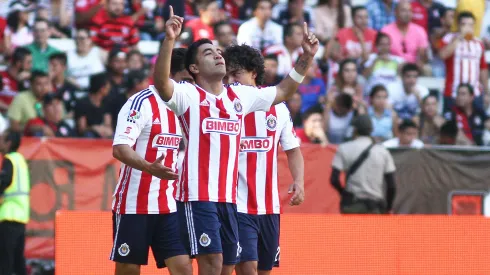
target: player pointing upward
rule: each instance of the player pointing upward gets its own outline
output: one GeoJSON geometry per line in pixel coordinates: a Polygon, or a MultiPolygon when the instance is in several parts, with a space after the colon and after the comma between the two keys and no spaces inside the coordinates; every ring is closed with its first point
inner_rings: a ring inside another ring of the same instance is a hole
{"type": "Polygon", "coordinates": [[[176,197],[178,204],[179,213],[184,214],[182,221],[188,230],[188,246],[190,254],[197,257],[200,275],[231,274],[240,252],[238,237],[236,198],[240,136],[243,116],[254,111],[267,111],[273,105],[289,99],[296,91],[311,63],[319,45],[315,36],[307,31],[306,24],[303,46],[305,52],[289,75],[278,86],[265,88],[260,90],[254,87],[241,85],[224,87],[222,82],[226,72],[225,61],[211,41],[205,39],[196,41],[189,46],[186,56],[186,67],[196,80],[196,85],[185,83],[176,83],[169,78],[171,52],[176,38],[181,32],[183,18],[174,15],[170,8],[170,17],[166,23],[166,36],[157,59],[154,78],[155,84],[151,89],[156,89],[166,103],[179,117],[184,133],[188,141],[176,197]]]}

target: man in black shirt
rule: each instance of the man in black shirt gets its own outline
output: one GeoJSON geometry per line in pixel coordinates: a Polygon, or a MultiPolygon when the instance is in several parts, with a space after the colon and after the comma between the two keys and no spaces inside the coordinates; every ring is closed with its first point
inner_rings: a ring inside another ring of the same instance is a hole
{"type": "Polygon", "coordinates": [[[53,87],[53,92],[59,95],[60,98],[62,98],[68,116],[72,117],[76,102],[76,93],[79,89],[76,85],[71,82],[66,78],[65,73],[67,66],[67,57],[65,53],[55,53],[49,57],[49,74],[53,87]]]}

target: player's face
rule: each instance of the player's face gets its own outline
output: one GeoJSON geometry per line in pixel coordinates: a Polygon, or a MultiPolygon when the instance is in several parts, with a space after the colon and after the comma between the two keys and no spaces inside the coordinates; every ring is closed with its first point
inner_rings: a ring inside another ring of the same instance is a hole
{"type": "Polygon", "coordinates": [[[193,84],[195,83],[193,78],[189,73],[188,71],[184,69],[184,70],[178,72],[171,78],[173,79],[177,82],[185,81],[190,83],[193,84]]]}
{"type": "Polygon", "coordinates": [[[192,64],[190,68],[194,70],[193,73],[198,74],[204,77],[204,78],[211,77],[223,78],[226,74],[226,70],[225,61],[217,47],[211,44],[202,44],[198,49],[198,53],[196,57],[197,64],[192,64]]]}
{"type": "Polygon", "coordinates": [[[227,73],[228,81],[228,83],[233,83],[237,82],[243,85],[257,86],[256,85],[255,80],[256,74],[252,71],[248,71],[244,69],[235,69],[237,70],[232,70],[227,73]]]}

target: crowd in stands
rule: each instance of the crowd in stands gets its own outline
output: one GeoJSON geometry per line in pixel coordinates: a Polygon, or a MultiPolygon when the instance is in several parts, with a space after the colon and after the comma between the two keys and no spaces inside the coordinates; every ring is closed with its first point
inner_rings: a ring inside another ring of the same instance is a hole
{"type": "Polygon", "coordinates": [[[0,59],[4,66],[0,74],[0,130],[10,127],[28,136],[112,138],[119,109],[130,96],[151,84],[155,56],[144,56],[137,45],[143,40],[161,41],[165,37],[164,24],[171,4],[176,13],[185,17],[184,29],[178,41],[178,47],[184,47],[201,38],[210,38],[222,49],[234,43],[251,45],[263,53],[265,61],[265,85],[274,85],[287,75],[302,52],[303,26],[304,21],[321,41],[321,49],[294,97],[287,102],[298,138],[303,143],[338,144],[352,138],[351,121],[358,114],[368,114],[372,118],[374,129],[372,135],[377,142],[382,142],[388,147],[409,146],[417,148],[432,145],[490,145],[490,134],[488,73],[484,50],[490,49],[490,6],[483,0],[456,0],[456,6],[446,6],[442,0],[170,0],[10,0],[0,5],[0,59]],[[421,76],[445,77],[445,85],[435,90],[430,90],[418,81],[421,76]],[[48,43],[49,38],[72,38],[75,42],[75,50],[64,52],[55,43],[48,43]]]}

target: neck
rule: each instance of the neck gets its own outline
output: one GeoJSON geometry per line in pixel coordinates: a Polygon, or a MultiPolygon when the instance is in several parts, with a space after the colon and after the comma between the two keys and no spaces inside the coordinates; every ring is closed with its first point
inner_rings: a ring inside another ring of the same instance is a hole
{"type": "Polygon", "coordinates": [[[213,81],[202,81],[196,82],[201,88],[210,93],[217,96],[221,94],[223,90],[223,87],[222,80],[217,80],[213,81]]]}
{"type": "Polygon", "coordinates": [[[58,75],[54,77],[53,78],[53,82],[55,86],[59,86],[63,84],[65,79],[65,78],[64,74],[59,74],[61,75],[58,75]]]}
{"type": "Polygon", "coordinates": [[[405,85],[403,85],[404,90],[405,94],[410,94],[412,92],[412,88],[409,87],[405,85]]]}
{"type": "Polygon", "coordinates": [[[201,17],[200,19],[203,23],[207,25],[211,25],[211,20],[209,18],[205,17],[201,17]]]}
{"type": "Polygon", "coordinates": [[[123,79],[123,75],[121,73],[121,75],[116,73],[112,73],[111,78],[114,82],[118,84],[122,83],[123,79]]]}
{"type": "Polygon", "coordinates": [[[41,50],[45,50],[46,49],[48,45],[47,43],[39,42],[35,42],[35,43],[41,50]]]}
{"type": "Polygon", "coordinates": [[[285,44],[285,46],[288,51],[291,56],[292,54],[297,48],[291,45],[285,44]]]}
{"type": "Polygon", "coordinates": [[[463,109],[466,115],[469,116],[473,113],[473,106],[470,105],[464,108],[463,109]]]}
{"type": "Polygon", "coordinates": [[[384,108],[377,107],[373,107],[373,109],[375,113],[375,114],[380,115],[384,113],[384,108]]]}
{"type": "Polygon", "coordinates": [[[88,54],[90,50],[86,50],[88,51],[77,49],[77,53],[78,55],[83,57],[88,55],[88,54]]]}
{"type": "Polygon", "coordinates": [[[103,97],[100,93],[96,93],[94,94],[90,94],[89,97],[93,104],[97,106],[100,106],[102,102],[103,98],[103,97]]]}
{"type": "Polygon", "coordinates": [[[396,24],[398,28],[401,32],[406,32],[408,28],[409,23],[408,25],[408,23],[405,23],[398,21],[397,20],[396,24]]]}
{"type": "Polygon", "coordinates": [[[257,19],[258,24],[261,29],[264,29],[265,27],[266,21],[263,21],[259,19],[257,19]]]}
{"type": "Polygon", "coordinates": [[[401,141],[403,140],[399,139],[399,145],[404,146],[410,146],[411,145],[411,141],[410,143],[405,143],[401,141]]]}

